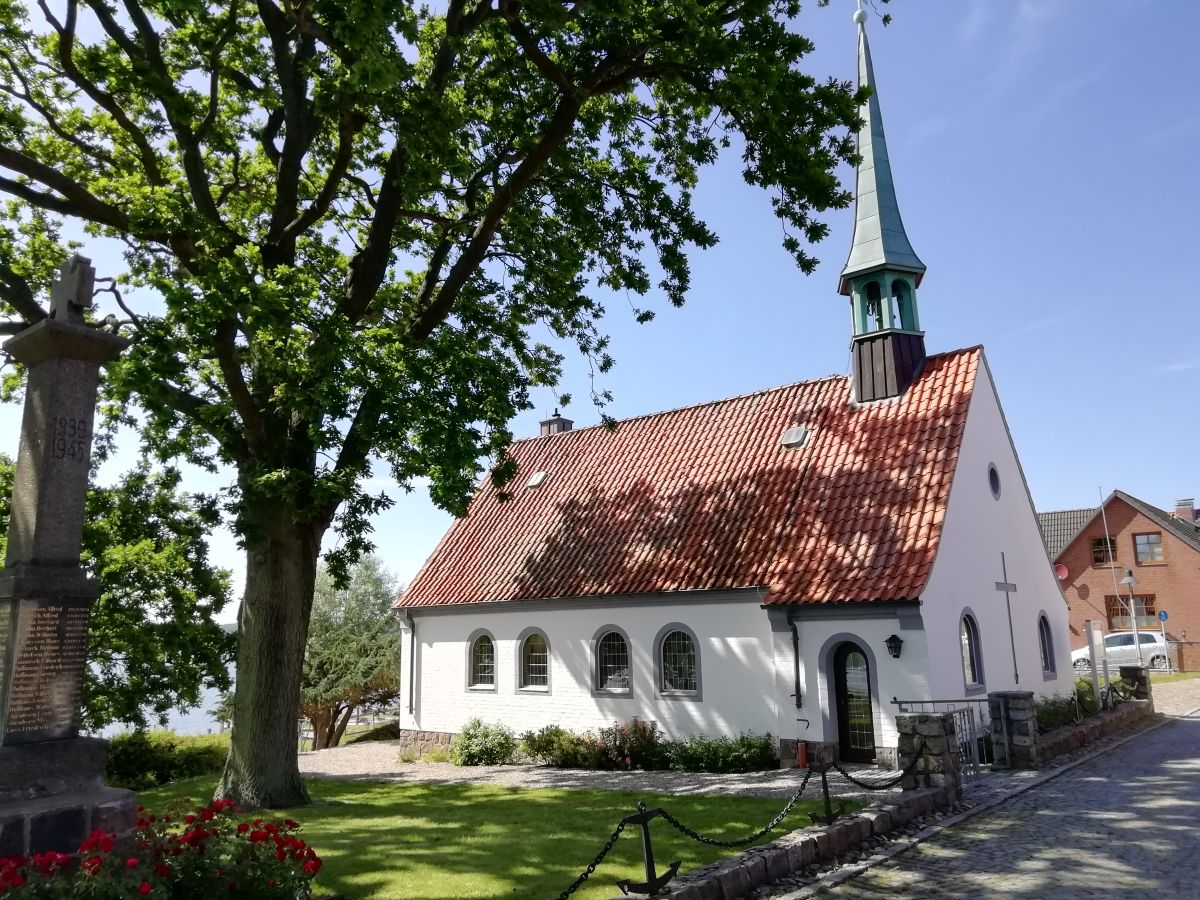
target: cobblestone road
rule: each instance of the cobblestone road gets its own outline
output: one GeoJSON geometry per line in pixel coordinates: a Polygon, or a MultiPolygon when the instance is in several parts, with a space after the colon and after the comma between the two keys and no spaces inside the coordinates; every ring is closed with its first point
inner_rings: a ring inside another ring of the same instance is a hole
{"type": "Polygon", "coordinates": [[[1165,900],[1200,898],[1200,879],[1196,866],[1200,852],[1200,718],[1179,719],[1076,768],[961,825],[949,829],[904,854],[825,894],[831,897],[900,900],[904,898],[1153,898],[1165,900]]]}

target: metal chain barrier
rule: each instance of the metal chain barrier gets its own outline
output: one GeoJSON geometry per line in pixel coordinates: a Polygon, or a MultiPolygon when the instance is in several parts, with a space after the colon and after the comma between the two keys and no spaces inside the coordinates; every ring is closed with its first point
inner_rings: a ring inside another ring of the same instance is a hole
{"type": "Polygon", "coordinates": [[[662,815],[670,824],[687,837],[702,843],[712,846],[730,848],[743,846],[753,843],[772,831],[783,821],[798,801],[806,788],[814,770],[809,769],[806,773],[800,786],[777,816],[761,830],[753,834],[743,838],[731,840],[721,840],[707,837],[695,831],[681,822],[668,812],[663,810],[662,815]]]}
{"type": "Polygon", "coordinates": [[[565,900],[583,885],[613,848],[626,826],[626,822],[622,821],[618,825],[606,843],[593,860],[571,885],[557,896],[556,900],[565,900]]]}
{"type": "Polygon", "coordinates": [[[852,776],[835,761],[830,764],[846,780],[862,789],[869,791],[889,790],[898,785],[913,772],[925,749],[925,742],[922,740],[915,750],[914,758],[905,769],[901,771],[899,775],[889,781],[880,783],[870,783],[862,781],[852,776]]]}

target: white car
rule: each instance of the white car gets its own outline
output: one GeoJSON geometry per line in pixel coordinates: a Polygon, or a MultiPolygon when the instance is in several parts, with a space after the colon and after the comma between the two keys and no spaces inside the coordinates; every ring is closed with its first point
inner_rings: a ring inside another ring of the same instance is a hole
{"type": "MultiPolygon", "coordinates": [[[[1139,631],[1136,645],[1133,631],[1123,631],[1107,634],[1104,639],[1106,658],[1115,675],[1115,667],[1122,665],[1136,665],[1138,661],[1138,645],[1140,645],[1142,664],[1157,669],[1168,669],[1169,654],[1166,643],[1161,633],[1156,631],[1139,631]]],[[[1071,656],[1073,668],[1087,671],[1092,666],[1091,653],[1087,646],[1073,651],[1071,656]]]]}

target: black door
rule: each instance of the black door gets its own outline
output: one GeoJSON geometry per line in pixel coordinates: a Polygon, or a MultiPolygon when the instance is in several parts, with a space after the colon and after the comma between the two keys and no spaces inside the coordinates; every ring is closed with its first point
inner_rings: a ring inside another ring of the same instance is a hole
{"type": "Polygon", "coordinates": [[[854,762],[873,762],[875,758],[873,711],[867,658],[860,648],[852,643],[844,643],[837,648],[834,659],[835,702],[836,706],[841,760],[854,762]]]}

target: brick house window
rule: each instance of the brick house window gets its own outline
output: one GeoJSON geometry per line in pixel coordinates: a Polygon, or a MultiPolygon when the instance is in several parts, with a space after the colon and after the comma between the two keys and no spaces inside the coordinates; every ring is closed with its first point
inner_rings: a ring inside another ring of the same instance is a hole
{"type": "Polygon", "coordinates": [[[1162,536],[1160,532],[1134,535],[1134,539],[1137,563],[1142,564],[1163,562],[1162,536]]]}
{"type": "Polygon", "coordinates": [[[1092,548],[1093,564],[1108,564],[1116,561],[1116,544],[1115,539],[1109,538],[1092,538],[1092,548]]]}
{"type": "MultiPolygon", "coordinates": [[[[1109,630],[1129,630],[1133,626],[1130,610],[1130,598],[1126,596],[1110,596],[1105,597],[1109,630]]],[[[1139,628],[1157,628],[1158,626],[1155,595],[1135,595],[1132,599],[1133,614],[1137,615],[1137,624],[1139,628]]]]}

